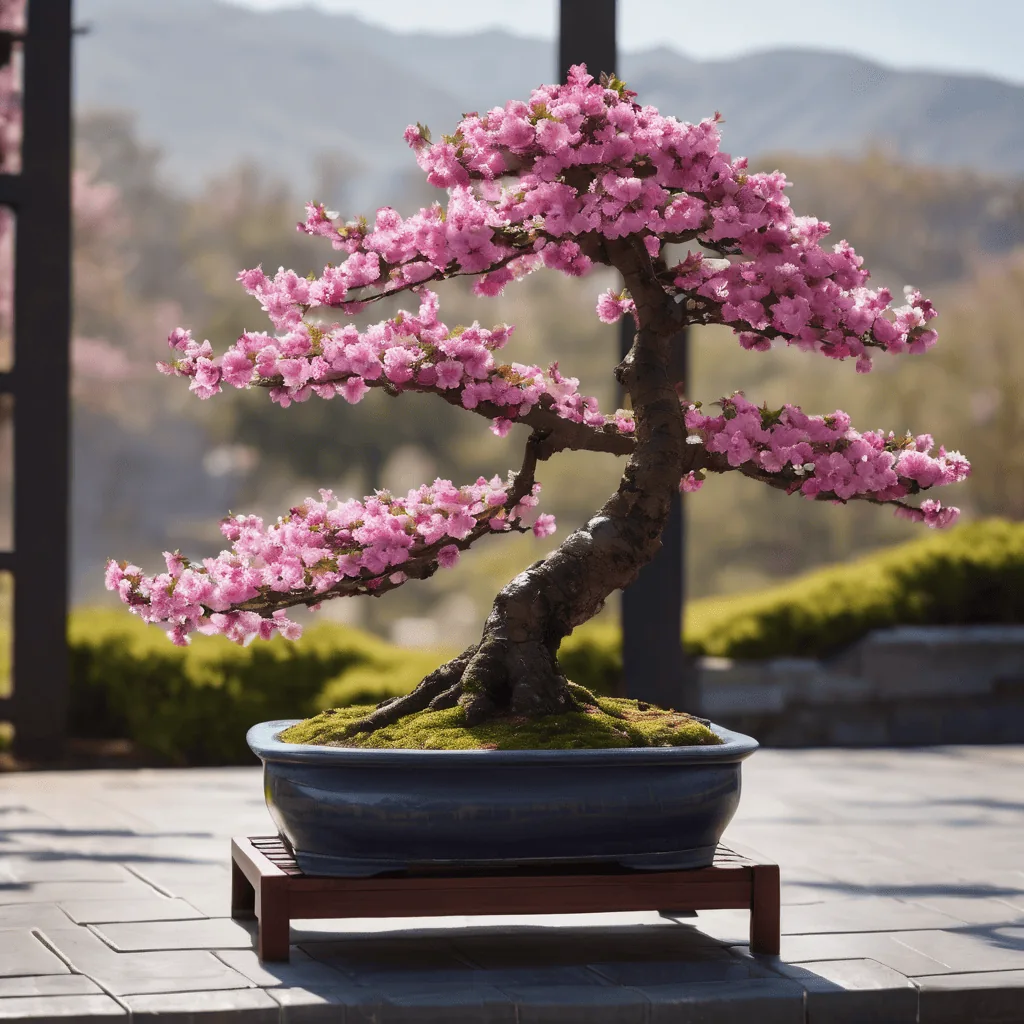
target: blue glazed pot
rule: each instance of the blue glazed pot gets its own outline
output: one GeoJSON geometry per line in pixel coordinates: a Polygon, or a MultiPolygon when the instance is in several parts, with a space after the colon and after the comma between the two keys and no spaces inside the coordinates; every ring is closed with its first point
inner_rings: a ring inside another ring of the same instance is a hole
{"type": "Polygon", "coordinates": [[[366,749],[283,743],[278,737],[294,719],[257,724],[247,734],[247,743],[263,762],[266,803],[279,830],[293,847],[300,869],[309,874],[356,877],[428,867],[510,867],[533,864],[614,863],[637,869],[684,869],[710,865],[719,839],[739,803],[741,762],[759,746],[752,738],[712,725],[724,743],[707,746],[548,751],[454,751],[366,749]]]}

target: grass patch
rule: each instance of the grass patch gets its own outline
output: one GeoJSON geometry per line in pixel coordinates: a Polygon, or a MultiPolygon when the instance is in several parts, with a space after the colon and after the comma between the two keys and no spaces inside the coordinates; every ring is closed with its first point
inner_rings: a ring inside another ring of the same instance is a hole
{"type": "Polygon", "coordinates": [[[581,686],[569,684],[581,710],[535,719],[519,716],[509,716],[467,727],[463,708],[417,712],[374,732],[350,734],[349,726],[374,708],[370,705],[331,709],[289,728],[280,735],[284,742],[360,748],[458,750],[484,749],[503,750],[555,750],[716,745],[722,741],[699,720],[680,712],[666,711],[642,702],[597,696],[581,686]]]}

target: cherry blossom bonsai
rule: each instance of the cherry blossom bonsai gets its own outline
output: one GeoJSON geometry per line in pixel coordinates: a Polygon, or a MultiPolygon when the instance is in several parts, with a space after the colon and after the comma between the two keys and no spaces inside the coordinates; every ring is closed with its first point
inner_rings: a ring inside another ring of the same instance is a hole
{"type": "MultiPolygon", "coordinates": [[[[748,350],[790,345],[870,371],[875,353],[923,353],[936,342],[933,305],[914,290],[895,308],[889,290],[867,288],[868,273],[847,241],[825,246],[829,224],[792,213],[783,173],[755,173],[720,150],[719,117],[688,125],[644,105],[614,76],[596,81],[579,65],[564,84],[539,87],[525,100],[466,117],[436,143],[419,123],[404,134],[429,182],[447,198],[404,219],[391,208],[378,209],[374,221],[346,221],[312,203],[299,230],[329,240],[344,259],[307,278],[290,271],[245,270],[238,278],[270,318],[273,333],[246,332],[221,356],[180,328],[169,336],[173,357],[160,371],[190,379],[190,389],[203,400],[231,387],[265,389],[280,406],[313,398],[359,402],[369,389],[422,392],[487,418],[502,438],[518,423],[530,428],[518,471],[462,486],[441,479],[402,496],[380,491],[362,500],[338,500],[323,490],[268,526],[255,516],[232,516],[220,524],[231,549],[199,562],[167,553],[167,571],[150,576],[132,564],[110,562],[106,583],[143,620],[163,624],[175,644],[188,644],[190,632],[221,634],[238,643],[301,632],[286,611],[343,596],[378,595],[456,564],[462,551],[486,537],[531,529],[540,537],[554,532],[554,517],[537,513],[537,465],[563,452],[596,451],[627,460],[617,491],[549,555],[515,577],[496,597],[479,642],[423,679],[411,693],[359,711],[320,716],[312,735],[343,745],[371,742],[410,717],[446,710],[437,727],[472,729],[503,722],[521,729],[566,715],[571,730],[596,706],[634,724],[656,709],[600,701],[565,678],[556,659],[561,640],[597,613],[611,593],[628,585],[657,551],[674,491],[698,491],[708,473],[736,472],[804,499],[889,504],[901,516],[938,528],[955,520],[958,509],[909,500],[930,487],[964,480],[970,467],[959,453],[934,448],[931,436],[856,431],[844,412],[813,416],[792,405],[770,410],[737,393],[708,409],[670,372],[672,348],[685,325],[726,324],[748,350]],[[613,370],[632,407],[604,414],[554,362],[548,369],[500,359],[512,327],[446,327],[430,285],[468,275],[478,296],[490,296],[541,267],[580,277],[597,267],[614,267],[626,286],[598,297],[597,316],[607,324],[631,315],[637,327],[632,349],[613,370]],[[353,316],[381,298],[414,292],[419,305],[363,330],[330,316],[353,316]]],[[[674,713],[652,731],[627,730],[619,743],[717,743],[699,721],[674,713]]]]}

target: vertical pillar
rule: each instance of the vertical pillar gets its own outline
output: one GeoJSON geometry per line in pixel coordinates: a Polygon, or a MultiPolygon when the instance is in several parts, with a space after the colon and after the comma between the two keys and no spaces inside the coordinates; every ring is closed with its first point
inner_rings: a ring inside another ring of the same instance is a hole
{"type": "MultiPolygon", "coordinates": [[[[622,596],[623,665],[625,692],[629,697],[664,706],[693,711],[699,711],[695,672],[683,653],[681,638],[685,580],[684,521],[681,495],[675,496],[662,539],[662,549],[622,596]]],[[[616,0],[560,0],[558,63],[560,80],[564,80],[570,65],[583,62],[596,78],[602,72],[617,72],[616,0]]],[[[676,339],[672,372],[675,380],[687,381],[688,338],[685,330],[676,339]]],[[[633,341],[633,319],[626,316],[621,322],[620,355],[627,353],[633,341]]]]}
{"type": "Polygon", "coordinates": [[[51,758],[60,754],[67,725],[69,664],[66,640],[68,553],[69,441],[69,358],[71,263],[71,0],[32,0],[28,6],[28,24],[24,43],[23,134],[15,260],[14,538],[15,542],[13,712],[16,754],[29,758],[51,758]]]}
{"type": "Polygon", "coordinates": [[[585,63],[590,74],[596,79],[604,72],[616,72],[616,0],[560,0],[558,52],[558,66],[559,80],[564,81],[571,65],[585,63]]]}

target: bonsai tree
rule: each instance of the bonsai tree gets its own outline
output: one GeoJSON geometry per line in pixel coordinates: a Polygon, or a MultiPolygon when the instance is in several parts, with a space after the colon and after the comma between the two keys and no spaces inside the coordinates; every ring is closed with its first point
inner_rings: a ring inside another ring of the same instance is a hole
{"type": "MultiPolygon", "coordinates": [[[[222,634],[237,642],[301,632],[286,610],[352,594],[377,596],[456,564],[462,551],[486,537],[525,530],[538,502],[537,466],[561,453],[586,450],[626,459],[619,487],[585,524],[499,591],[478,642],[422,680],[412,692],[349,719],[347,734],[370,733],[415,712],[461,707],[468,726],[509,715],[536,718],[572,711],[582,699],[558,668],[559,642],[598,612],[611,592],[627,586],[657,551],[674,491],[698,491],[708,473],[735,472],[793,495],[839,503],[862,500],[894,506],[897,514],[936,527],[953,522],[958,509],[906,501],[931,487],[965,479],[970,467],[960,453],[934,449],[932,437],[856,431],[844,412],[813,416],[792,405],[770,410],[737,393],[707,409],[669,372],[671,351],[685,325],[727,324],[745,349],[760,351],[784,343],[870,371],[875,353],[923,353],[936,342],[933,305],[914,290],[894,309],[889,290],[867,288],[868,273],[847,241],[825,246],[830,225],[791,211],[783,173],[752,173],[720,149],[719,116],[686,124],[644,105],[615,77],[593,78],[577,65],[565,84],[540,86],[528,99],[466,117],[436,143],[424,125],[409,126],[404,135],[429,183],[447,192],[446,199],[405,218],[385,206],[369,221],[344,221],[313,203],[298,230],[329,240],[345,257],[308,278],[282,268],[272,277],[258,267],[238,276],[269,317],[274,333],[246,332],[221,356],[180,328],[168,338],[174,357],[160,371],[190,379],[190,389],[205,400],[229,386],[264,389],[281,406],[314,398],[357,403],[370,388],[427,394],[486,418],[501,438],[517,423],[530,428],[517,472],[459,487],[440,479],[402,496],[380,491],[362,500],[339,501],[323,490],[268,526],[255,516],[232,516],[220,525],[231,549],[199,563],[167,553],[167,571],[151,576],[131,564],[110,562],[106,584],[142,619],[163,624],[176,644],[186,644],[191,631],[222,634]],[[555,362],[547,369],[499,358],[513,328],[447,327],[431,284],[468,275],[479,296],[490,296],[541,267],[580,277],[596,266],[613,267],[626,287],[599,296],[596,315],[609,324],[628,314],[637,323],[632,349],[613,370],[632,407],[605,414],[555,362]],[[323,314],[352,316],[382,298],[415,292],[419,305],[362,330],[323,314]]],[[[538,515],[530,528],[540,537],[555,530],[553,516],[538,515]]]]}

